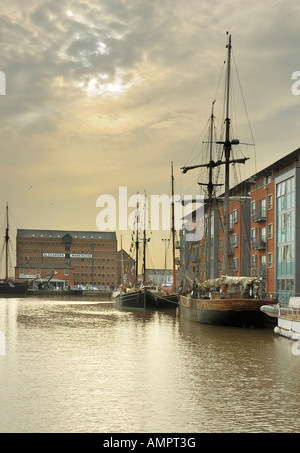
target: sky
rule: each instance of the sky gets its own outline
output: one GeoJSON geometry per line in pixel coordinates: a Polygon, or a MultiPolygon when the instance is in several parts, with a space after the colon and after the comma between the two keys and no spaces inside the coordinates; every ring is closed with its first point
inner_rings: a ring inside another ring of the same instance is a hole
{"type": "MultiPolygon", "coordinates": [[[[292,93],[292,74],[300,69],[300,3],[296,0],[261,1],[213,0],[128,0],[23,1],[11,0],[0,5],[0,70],[5,74],[6,94],[0,96],[0,213],[5,214],[5,204],[9,204],[16,227],[23,228],[97,231],[97,216],[101,210],[96,204],[99,196],[109,193],[118,202],[119,187],[127,187],[128,197],[140,192],[148,195],[170,194],[170,166],[174,166],[175,192],[182,195],[199,193],[198,172],[182,175],[180,168],[199,159],[199,138],[208,121],[226,58],[227,30],[232,36],[232,50],[242,91],[242,100],[247,112],[238,129],[240,142],[255,142],[255,146],[244,145],[250,158],[240,174],[244,179],[299,147],[300,97],[292,93]]],[[[152,236],[153,267],[163,267],[164,243],[161,239],[169,237],[169,232],[161,231],[152,236]]],[[[119,244],[122,233],[122,246],[129,252],[131,230],[119,231],[116,227],[119,244]]]]}

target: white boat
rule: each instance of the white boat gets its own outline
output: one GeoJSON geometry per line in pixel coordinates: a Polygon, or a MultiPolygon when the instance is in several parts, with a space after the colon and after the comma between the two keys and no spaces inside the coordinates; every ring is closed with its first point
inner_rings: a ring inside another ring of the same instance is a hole
{"type": "Polygon", "coordinates": [[[120,289],[115,289],[117,290],[114,290],[112,294],[112,298],[114,299],[118,296],[119,296],[121,292],[120,289]]]}
{"type": "Polygon", "coordinates": [[[300,297],[291,297],[289,302],[287,306],[280,306],[279,304],[271,306],[269,305],[264,305],[259,309],[264,313],[265,313],[269,316],[278,318],[278,322],[275,328],[274,327],[274,332],[280,335],[284,336],[293,340],[300,340],[300,297]]]}

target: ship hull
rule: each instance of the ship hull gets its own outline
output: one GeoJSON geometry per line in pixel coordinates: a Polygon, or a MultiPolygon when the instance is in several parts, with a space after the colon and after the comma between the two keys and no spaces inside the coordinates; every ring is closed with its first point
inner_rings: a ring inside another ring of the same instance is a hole
{"type": "Polygon", "coordinates": [[[0,283],[0,297],[15,296],[19,295],[21,296],[26,295],[27,291],[27,286],[23,284],[11,284],[4,282],[6,283],[0,283]]]}
{"type": "Polygon", "coordinates": [[[179,314],[182,318],[201,323],[215,325],[238,327],[264,327],[266,322],[267,317],[259,308],[267,302],[259,299],[193,299],[189,297],[180,296],[179,307],[179,314]]]}
{"type": "Polygon", "coordinates": [[[155,305],[157,309],[176,309],[178,306],[178,296],[179,295],[175,294],[157,295],[151,291],[147,291],[147,297],[153,306],[153,304],[155,305]]]}
{"type": "Polygon", "coordinates": [[[272,308],[265,305],[261,307],[261,311],[267,314],[268,316],[277,318],[277,324],[275,328],[274,327],[274,332],[282,336],[289,338],[293,340],[300,340],[300,307],[286,306],[288,307],[279,307],[278,305],[272,308]]]}
{"type": "Polygon", "coordinates": [[[117,308],[122,309],[134,310],[135,309],[154,310],[165,309],[175,309],[178,305],[178,299],[176,295],[159,296],[146,289],[136,291],[123,294],[119,294],[115,299],[115,303],[117,308]]]}

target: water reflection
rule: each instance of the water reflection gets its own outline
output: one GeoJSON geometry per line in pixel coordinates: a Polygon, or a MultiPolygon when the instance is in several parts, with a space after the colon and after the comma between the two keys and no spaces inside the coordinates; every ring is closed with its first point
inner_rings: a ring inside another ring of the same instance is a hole
{"type": "Polygon", "coordinates": [[[16,348],[17,338],[17,315],[18,303],[17,299],[6,299],[0,302],[0,308],[0,331],[4,334],[5,342],[5,355],[8,351],[12,355],[16,348]]]}
{"type": "Polygon", "coordinates": [[[135,432],[295,432],[299,429],[297,417],[300,402],[299,386],[300,357],[292,355],[291,342],[274,334],[272,329],[241,329],[202,325],[176,318],[174,311],[158,312],[126,312],[116,310],[112,303],[33,300],[2,300],[0,302],[0,330],[6,331],[7,340],[7,356],[0,356],[0,432],[135,432]]]}

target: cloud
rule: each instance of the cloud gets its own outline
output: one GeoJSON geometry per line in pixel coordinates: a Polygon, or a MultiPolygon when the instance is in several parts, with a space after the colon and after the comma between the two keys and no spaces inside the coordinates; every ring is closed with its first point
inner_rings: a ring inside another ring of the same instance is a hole
{"type": "MultiPolygon", "coordinates": [[[[53,196],[56,202],[64,200],[64,208],[74,229],[89,228],[95,217],[95,199],[102,193],[116,193],[119,185],[127,185],[133,192],[147,188],[148,192],[165,193],[168,187],[170,163],[173,159],[176,178],[182,191],[198,191],[196,175],[181,177],[180,168],[187,160],[200,158],[198,145],[192,150],[208,119],[226,54],[226,30],[232,33],[233,51],[257,149],[257,170],[298,147],[299,98],[291,94],[292,72],[299,70],[298,53],[300,8],[297,1],[254,2],[179,0],[104,0],[96,3],[89,0],[59,1],[35,0],[25,5],[13,0],[1,8],[0,22],[1,44],[1,70],[6,73],[7,95],[0,97],[0,154],[2,173],[0,188],[5,198],[11,198],[24,223],[29,223],[36,228],[47,219],[47,211],[41,216],[40,207],[53,196]],[[31,183],[39,187],[33,198],[27,200],[23,188],[31,183]],[[74,205],[80,210],[83,206],[88,215],[79,219],[74,214],[74,205]]],[[[237,111],[235,120],[239,120],[238,138],[245,142],[249,139],[248,120],[237,111]]],[[[216,107],[220,124],[223,120],[218,100],[216,107]]],[[[66,221],[60,209],[61,223],[66,221]]],[[[59,217],[55,219],[56,228],[60,221],[59,217]]],[[[49,216],[49,228],[54,220],[49,216]]],[[[236,79],[235,88],[240,88],[236,79]]]]}

